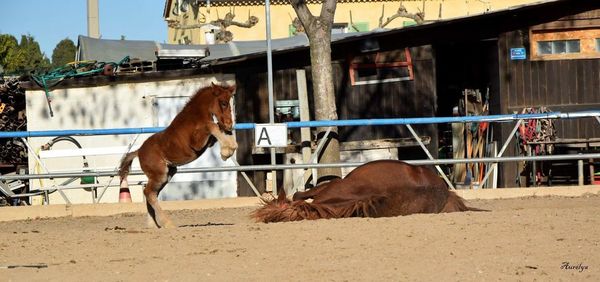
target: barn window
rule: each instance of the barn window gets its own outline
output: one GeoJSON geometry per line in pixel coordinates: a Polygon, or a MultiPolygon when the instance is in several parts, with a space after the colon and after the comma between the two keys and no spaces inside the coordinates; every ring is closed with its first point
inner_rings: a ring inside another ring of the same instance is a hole
{"type": "Polygon", "coordinates": [[[350,82],[352,86],[359,85],[377,84],[404,81],[409,81],[414,79],[413,66],[409,48],[403,50],[399,50],[386,52],[376,52],[366,55],[348,58],[349,64],[349,72],[350,82]]]}
{"type": "Polygon", "coordinates": [[[580,40],[564,40],[542,41],[538,41],[538,55],[557,54],[576,53],[580,53],[580,40]]]}
{"type": "Polygon", "coordinates": [[[529,35],[522,33],[519,34],[523,43],[528,41],[530,48],[530,56],[531,60],[564,60],[581,59],[600,58],[600,18],[594,15],[583,14],[572,18],[566,18],[558,21],[532,26],[529,31],[529,35]]]}

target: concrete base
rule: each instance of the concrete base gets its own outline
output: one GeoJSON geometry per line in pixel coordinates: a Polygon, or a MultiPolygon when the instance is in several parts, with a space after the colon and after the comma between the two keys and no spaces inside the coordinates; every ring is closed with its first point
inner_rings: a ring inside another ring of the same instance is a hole
{"type": "MultiPolygon", "coordinates": [[[[26,220],[29,219],[63,217],[98,216],[107,216],[124,213],[146,213],[145,203],[107,203],[105,204],[94,204],[56,205],[36,206],[4,207],[0,208],[0,221],[26,220]]],[[[591,185],[582,187],[576,186],[533,188],[512,188],[490,189],[464,190],[455,190],[458,195],[468,200],[477,199],[497,199],[514,198],[536,196],[540,197],[549,196],[578,197],[587,194],[600,195],[600,185],[591,185]]],[[[257,207],[260,203],[260,199],[256,197],[239,197],[237,198],[230,198],[210,200],[170,201],[161,201],[161,206],[166,210],[203,209],[246,207],[257,207]]]]}
{"type": "Polygon", "coordinates": [[[539,197],[548,196],[577,197],[587,194],[600,194],[600,185],[589,185],[587,186],[559,186],[535,188],[511,188],[489,189],[463,190],[454,190],[457,194],[467,200],[476,199],[501,199],[525,197],[535,196],[539,197]]]}
{"type": "MultiPolygon", "coordinates": [[[[80,204],[68,205],[60,204],[56,205],[34,206],[4,207],[0,208],[0,221],[23,220],[41,218],[93,216],[107,216],[125,213],[146,213],[146,203],[102,203],[100,204],[80,204]]],[[[164,210],[206,209],[245,207],[259,206],[260,199],[256,197],[241,197],[239,198],[233,198],[202,200],[176,201],[161,201],[160,204],[164,210]]]]}

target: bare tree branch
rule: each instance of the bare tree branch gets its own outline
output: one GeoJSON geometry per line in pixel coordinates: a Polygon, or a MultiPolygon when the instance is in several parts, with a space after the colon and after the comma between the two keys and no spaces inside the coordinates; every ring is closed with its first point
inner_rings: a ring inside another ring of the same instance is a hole
{"type": "Polygon", "coordinates": [[[242,23],[231,20],[225,19],[221,19],[210,22],[213,24],[222,26],[226,28],[230,26],[236,26],[246,28],[250,28],[257,24],[259,20],[258,19],[258,18],[254,16],[250,16],[249,19],[242,23]]]}
{"type": "Polygon", "coordinates": [[[290,3],[295,10],[299,19],[307,31],[308,29],[309,31],[311,22],[314,20],[314,17],[308,8],[305,0],[290,0],[290,3]]]}
{"type": "Polygon", "coordinates": [[[234,21],[231,13],[227,13],[224,19],[220,19],[212,21],[209,23],[203,23],[187,25],[182,25],[177,21],[172,20],[168,22],[169,27],[177,29],[184,29],[182,30],[200,28],[209,25],[214,25],[219,26],[223,28],[226,28],[230,26],[236,26],[246,28],[250,28],[254,26],[258,23],[259,19],[254,16],[249,16],[248,20],[244,22],[240,22],[234,21]]]}
{"type": "Polygon", "coordinates": [[[379,19],[379,27],[383,27],[383,20],[385,12],[385,6],[386,5],[382,4],[382,10],[381,17],[379,19]]]}
{"type": "Polygon", "coordinates": [[[400,2],[400,6],[395,14],[387,18],[385,22],[382,24],[380,24],[380,28],[384,27],[393,21],[394,19],[402,17],[403,18],[408,18],[412,19],[418,24],[422,24],[424,20],[424,12],[420,11],[420,8],[418,13],[409,13],[405,7],[400,2]]]}
{"type": "Polygon", "coordinates": [[[356,31],[359,31],[358,26],[357,27],[353,21],[352,12],[351,10],[349,11],[350,15],[350,24],[352,28],[356,31]]]}
{"type": "MultiPolygon", "coordinates": [[[[216,34],[216,39],[220,42],[229,42],[233,40],[233,34],[226,29],[230,26],[237,26],[243,28],[250,28],[254,26],[258,23],[259,19],[256,17],[248,14],[248,19],[244,22],[240,22],[234,21],[235,15],[235,9],[231,10],[225,15],[223,19],[219,19],[212,21],[208,23],[204,22],[196,24],[186,25],[182,25],[179,21],[173,20],[169,20],[168,23],[169,27],[176,29],[182,30],[193,29],[201,28],[210,25],[219,27],[219,31],[216,34]]],[[[218,11],[217,16],[218,18],[218,11]]]]}

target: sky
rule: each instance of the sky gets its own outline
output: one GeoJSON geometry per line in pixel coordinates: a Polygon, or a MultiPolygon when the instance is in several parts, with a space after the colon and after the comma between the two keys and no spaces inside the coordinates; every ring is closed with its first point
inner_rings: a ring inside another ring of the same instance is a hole
{"type": "MultiPolygon", "coordinates": [[[[70,39],[77,45],[78,35],[87,35],[87,0],[0,0],[0,34],[12,34],[19,42],[22,35],[31,35],[40,45],[41,50],[47,57],[51,58],[53,50],[60,41],[66,38],[70,39]]],[[[129,40],[150,40],[165,43],[167,39],[167,25],[162,16],[164,8],[165,0],[99,0],[99,27],[101,38],[106,39],[121,39],[122,34],[129,40]]]]}

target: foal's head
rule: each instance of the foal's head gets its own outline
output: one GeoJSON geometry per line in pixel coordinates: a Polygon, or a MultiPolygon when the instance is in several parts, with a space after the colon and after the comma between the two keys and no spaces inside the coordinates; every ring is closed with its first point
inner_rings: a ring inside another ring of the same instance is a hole
{"type": "Polygon", "coordinates": [[[209,111],[212,116],[215,117],[218,124],[221,129],[226,132],[231,132],[234,126],[232,109],[230,103],[230,101],[235,91],[235,86],[222,86],[212,83],[212,94],[216,97],[210,105],[209,107],[209,111]]]}

